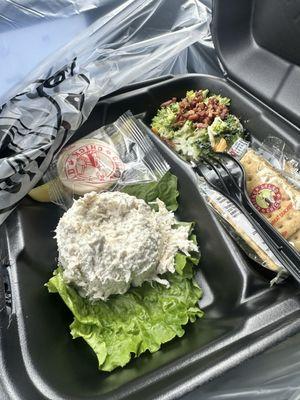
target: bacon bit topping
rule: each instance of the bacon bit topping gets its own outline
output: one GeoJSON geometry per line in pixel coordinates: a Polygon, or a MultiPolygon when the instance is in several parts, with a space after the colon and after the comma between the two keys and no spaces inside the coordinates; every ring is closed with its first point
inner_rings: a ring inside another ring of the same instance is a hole
{"type": "MultiPolygon", "coordinates": [[[[229,113],[229,109],[226,105],[220,104],[218,98],[208,98],[206,103],[202,102],[204,101],[203,95],[201,90],[196,92],[195,91],[195,96],[191,99],[186,97],[182,99],[179,103],[179,111],[174,126],[179,127],[183,126],[186,121],[189,120],[193,122],[198,129],[205,128],[210,125],[213,121],[215,117],[219,116],[223,121],[229,113]]],[[[178,100],[174,97],[172,99],[163,103],[160,107],[166,107],[178,100]]]]}
{"type": "Polygon", "coordinates": [[[177,101],[177,99],[178,98],[174,97],[173,98],[161,104],[161,107],[166,107],[177,101]]]}

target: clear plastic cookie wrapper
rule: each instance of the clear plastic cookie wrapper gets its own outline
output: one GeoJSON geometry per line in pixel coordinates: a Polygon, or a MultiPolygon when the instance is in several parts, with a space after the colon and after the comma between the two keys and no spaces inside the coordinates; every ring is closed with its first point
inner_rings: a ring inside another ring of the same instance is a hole
{"type": "Polygon", "coordinates": [[[104,126],[79,140],[66,146],[57,154],[45,176],[50,200],[65,209],[69,208],[75,199],[89,192],[95,191],[97,192],[119,190],[124,186],[160,180],[169,168],[167,163],[147,135],[143,131],[143,126],[130,112],[126,112],[111,125],[104,126]]]}

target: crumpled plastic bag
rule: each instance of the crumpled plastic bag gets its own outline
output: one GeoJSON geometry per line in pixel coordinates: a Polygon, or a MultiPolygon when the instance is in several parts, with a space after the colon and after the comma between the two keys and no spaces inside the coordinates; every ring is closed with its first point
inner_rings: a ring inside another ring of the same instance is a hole
{"type": "MultiPolygon", "coordinates": [[[[0,108],[0,224],[15,206],[41,178],[55,154],[88,117],[99,98],[110,93],[127,84],[170,73],[187,73],[187,54],[191,45],[201,42],[206,46],[211,47],[211,40],[209,26],[211,16],[208,8],[197,0],[128,0],[118,4],[100,17],[71,42],[50,56],[19,85],[9,92],[15,95],[0,108]]],[[[31,20],[33,18],[52,18],[56,15],[62,18],[97,6],[102,2],[95,0],[87,1],[77,0],[60,1],[61,9],[54,2],[28,1],[13,2],[13,9],[5,9],[5,4],[0,6],[0,16],[11,20],[20,14],[31,20]]],[[[12,22],[17,26],[17,21],[12,22]]]]}

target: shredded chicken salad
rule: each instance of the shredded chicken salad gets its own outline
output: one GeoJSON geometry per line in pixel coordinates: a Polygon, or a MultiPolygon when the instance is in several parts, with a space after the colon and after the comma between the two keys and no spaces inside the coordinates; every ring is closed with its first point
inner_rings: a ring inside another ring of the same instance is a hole
{"type": "Polygon", "coordinates": [[[107,300],[110,295],[125,293],[131,285],[140,286],[146,281],[156,281],[163,284],[168,285],[168,281],[158,276],[162,274],[175,271],[174,258],[178,250],[189,256],[189,251],[198,251],[197,246],[193,241],[188,239],[190,226],[178,225],[173,213],[167,210],[165,204],[157,198],[156,203],[156,211],[148,205],[145,201],[124,193],[115,191],[102,193],[90,192],[74,202],[73,206],[63,215],[57,226],[56,233],[59,255],[59,262],[63,268],[64,280],[77,288],[80,295],[91,300],[107,300]]]}

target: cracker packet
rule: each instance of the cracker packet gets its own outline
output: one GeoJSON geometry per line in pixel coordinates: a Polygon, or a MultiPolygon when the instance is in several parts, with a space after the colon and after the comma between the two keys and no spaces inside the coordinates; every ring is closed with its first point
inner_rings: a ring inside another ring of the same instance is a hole
{"type": "Polygon", "coordinates": [[[160,180],[169,169],[169,166],[145,132],[143,126],[130,112],[127,112],[112,124],[104,126],[81,139],[65,147],[57,154],[45,176],[46,186],[50,201],[60,206],[66,210],[71,207],[73,200],[89,192],[94,191],[98,192],[107,191],[121,190],[124,186],[160,180]]]}
{"type": "Polygon", "coordinates": [[[281,139],[269,136],[261,143],[256,143],[251,149],[248,143],[238,140],[228,152],[239,160],[243,167],[245,172],[247,192],[252,203],[255,207],[270,223],[287,240],[300,252],[300,163],[293,153],[281,139]]]}
{"type": "Polygon", "coordinates": [[[246,176],[246,181],[247,191],[251,201],[255,207],[270,223],[275,229],[300,252],[300,189],[290,182],[284,174],[282,174],[260,155],[250,148],[240,160],[240,162],[244,168],[246,176]]]}

